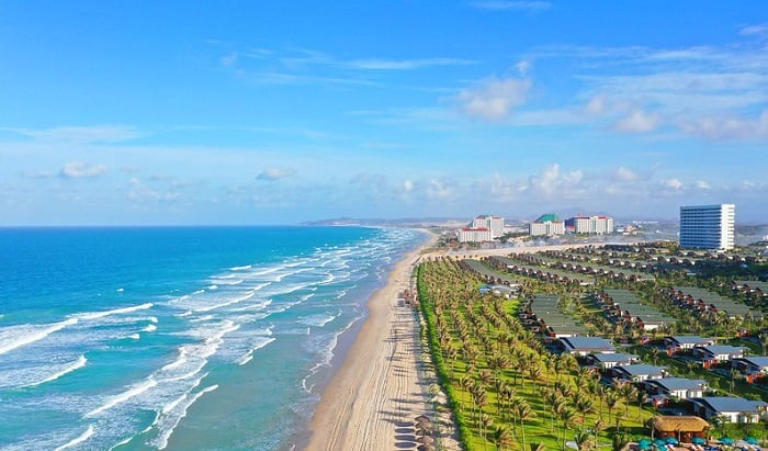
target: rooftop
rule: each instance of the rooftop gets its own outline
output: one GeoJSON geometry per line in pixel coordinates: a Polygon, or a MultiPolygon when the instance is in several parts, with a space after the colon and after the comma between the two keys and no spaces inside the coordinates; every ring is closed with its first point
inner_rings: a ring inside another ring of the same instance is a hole
{"type": "Polygon", "coordinates": [[[698,336],[673,336],[668,338],[670,338],[676,341],[681,344],[693,344],[706,343],[714,339],[711,338],[705,338],[698,336]]]}
{"type": "Polygon", "coordinates": [[[571,337],[560,339],[566,347],[576,350],[607,350],[614,351],[615,349],[612,343],[604,338],[596,337],[571,337]]]}
{"type": "Polygon", "coordinates": [[[744,351],[744,347],[737,347],[726,345],[717,345],[713,346],[707,346],[699,348],[703,349],[713,354],[735,354],[740,353],[744,351]]]}
{"type": "Polygon", "coordinates": [[[663,367],[643,364],[634,364],[632,365],[625,365],[616,367],[616,369],[621,370],[625,372],[630,375],[645,375],[658,374],[663,372],[667,367],[663,367]]]}
{"type": "Polygon", "coordinates": [[[768,356],[753,356],[749,357],[744,357],[738,360],[742,360],[753,364],[757,366],[764,367],[768,366],[768,356]]]}
{"type": "Polygon", "coordinates": [[[765,402],[748,400],[740,397],[703,397],[699,398],[692,398],[691,401],[710,407],[713,410],[719,412],[757,412],[759,407],[768,406],[765,402]]]}
{"type": "Polygon", "coordinates": [[[633,360],[639,357],[636,355],[620,353],[612,353],[610,354],[596,354],[590,356],[598,362],[608,363],[609,362],[621,362],[633,360]]]}
{"type": "Polygon", "coordinates": [[[697,389],[708,383],[702,380],[695,380],[684,378],[663,378],[658,380],[649,381],[649,383],[655,384],[670,391],[697,389]]]}
{"type": "Polygon", "coordinates": [[[710,428],[710,424],[701,418],[696,416],[659,416],[655,424],[655,430],[662,432],[675,432],[679,431],[688,432],[702,432],[710,428]]]}

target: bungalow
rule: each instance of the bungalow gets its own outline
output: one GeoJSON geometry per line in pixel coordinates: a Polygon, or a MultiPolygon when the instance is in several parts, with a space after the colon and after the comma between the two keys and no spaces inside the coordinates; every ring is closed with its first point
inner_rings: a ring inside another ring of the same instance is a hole
{"type": "Polygon", "coordinates": [[[736,423],[756,423],[765,412],[768,406],[765,402],[748,400],[740,397],[700,397],[688,400],[692,403],[694,414],[702,417],[707,420],[720,416],[726,416],[729,422],[736,423]]]}
{"type": "Polygon", "coordinates": [[[740,358],[744,357],[744,348],[724,345],[717,346],[695,347],[693,350],[693,355],[704,363],[705,368],[709,367],[711,364],[720,362],[729,361],[732,359],[740,358]]]}
{"type": "Polygon", "coordinates": [[[696,380],[681,378],[670,377],[646,381],[645,384],[646,390],[652,395],[658,395],[660,394],[681,399],[688,399],[696,397],[702,397],[704,392],[707,388],[707,382],[703,380],[696,380]]]}
{"type": "Polygon", "coordinates": [[[653,424],[654,436],[661,439],[668,438],[673,438],[678,439],[682,442],[690,442],[694,437],[705,438],[711,426],[708,422],[703,419],[696,416],[659,416],[653,424]]]}
{"type": "Polygon", "coordinates": [[[648,380],[659,379],[663,378],[666,374],[666,367],[660,367],[643,364],[633,364],[631,365],[617,366],[612,369],[614,377],[624,380],[635,382],[640,382],[648,380]]]}
{"type": "Polygon", "coordinates": [[[696,347],[710,346],[715,344],[716,340],[713,338],[705,338],[697,336],[669,336],[664,339],[667,349],[667,353],[672,356],[682,350],[690,350],[696,347]]]}
{"type": "Polygon", "coordinates": [[[732,365],[737,369],[743,373],[768,373],[768,356],[754,356],[752,357],[747,357],[737,358],[732,360],[732,365]]]}
{"type": "Polygon", "coordinates": [[[639,356],[630,354],[616,353],[601,354],[590,354],[589,359],[595,365],[604,370],[610,369],[618,365],[628,365],[640,361],[639,356]]]}
{"type": "Polygon", "coordinates": [[[560,339],[566,353],[573,354],[580,356],[585,356],[591,354],[604,354],[615,353],[615,348],[611,342],[603,338],[595,337],[584,337],[576,336],[574,337],[565,337],[560,339]]]}

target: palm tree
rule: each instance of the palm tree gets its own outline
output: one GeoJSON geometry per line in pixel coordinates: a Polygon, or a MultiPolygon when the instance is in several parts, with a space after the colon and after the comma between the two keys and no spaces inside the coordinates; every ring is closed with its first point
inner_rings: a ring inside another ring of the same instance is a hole
{"type": "Polygon", "coordinates": [[[563,423],[563,434],[562,436],[563,450],[565,450],[566,433],[569,425],[571,424],[576,416],[575,410],[571,406],[565,405],[559,409],[558,414],[559,418],[563,423]]]}
{"type": "Polygon", "coordinates": [[[498,427],[494,434],[495,441],[499,450],[499,451],[503,451],[510,448],[514,443],[512,436],[508,428],[504,427],[498,427]]]}
{"type": "Polygon", "coordinates": [[[486,428],[492,426],[493,422],[493,420],[490,416],[486,414],[482,414],[481,419],[481,434],[483,438],[484,447],[487,451],[487,439],[485,431],[486,431],[486,428]]]}
{"type": "Polygon", "coordinates": [[[611,391],[606,397],[605,402],[608,409],[609,419],[609,423],[611,422],[612,414],[613,409],[617,406],[619,402],[619,398],[614,391],[611,391]]]}
{"type": "Polygon", "coordinates": [[[514,407],[513,412],[514,414],[520,422],[521,437],[522,445],[522,449],[525,449],[525,432],[524,421],[531,418],[535,416],[535,412],[531,408],[527,402],[521,399],[514,407]]]}
{"type": "Polygon", "coordinates": [[[594,444],[592,435],[583,429],[579,429],[574,435],[574,440],[576,443],[578,451],[586,451],[592,448],[594,444]]]}

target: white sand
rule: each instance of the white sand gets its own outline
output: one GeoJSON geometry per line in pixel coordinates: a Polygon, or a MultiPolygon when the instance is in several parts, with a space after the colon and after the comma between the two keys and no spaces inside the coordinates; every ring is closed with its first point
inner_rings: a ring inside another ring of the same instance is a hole
{"type": "Polygon", "coordinates": [[[413,418],[428,413],[428,399],[427,388],[417,372],[420,349],[417,321],[413,309],[405,306],[399,295],[409,286],[412,271],[422,247],[404,257],[395,267],[389,277],[387,285],[374,294],[368,304],[369,314],[339,371],[324,391],[311,424],[312,435],[306,450],[368,450],[417,449],[413,418]]]}

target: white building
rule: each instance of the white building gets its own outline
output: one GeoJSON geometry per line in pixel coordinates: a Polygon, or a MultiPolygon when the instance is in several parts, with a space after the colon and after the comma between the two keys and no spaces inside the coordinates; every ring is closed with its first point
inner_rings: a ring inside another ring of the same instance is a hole
{"type": "Polygon", "coordinates": [[[565,225],[563,221],[547,221],[543,222],[534,222],[530,224],[529,231],[530,236],[548,236],[563,235],[565,232],[565,225]]]}
{"type": "Polygon", "coordinates": [[[614,232],[614,221],[612,217],[606,216],[593,216],[589,217],[585,216],[580,216],[569,219],[566,225],[573,228],[573,232],[577,234],[609,234],[614,232]]]}
{"type": "Polygon", "coordinates": [[[504,219],[501,217],[489,215],[480,215],[475,218],[472,223],[471,228],[476,229],[485,228],[489,229],[491,234],[492,238],[500,237],[504,235],[504,219]]]}
{"type": "Polygon", "coordinates": [[[684,206],[680,207],[680,246],[684,248],[695,248],[717,250],[725,250],[734,248],[735,210],[735,204],[720,204],[718,205],[684,206]]]}
{"type": "Polygon", "coordinates": [[[483,227],[473,228],[467,227],[458,230],[458,241],[463,243],[466,242],[484,242],[493,241],[491,230],[489,228],[483,227]]]}

